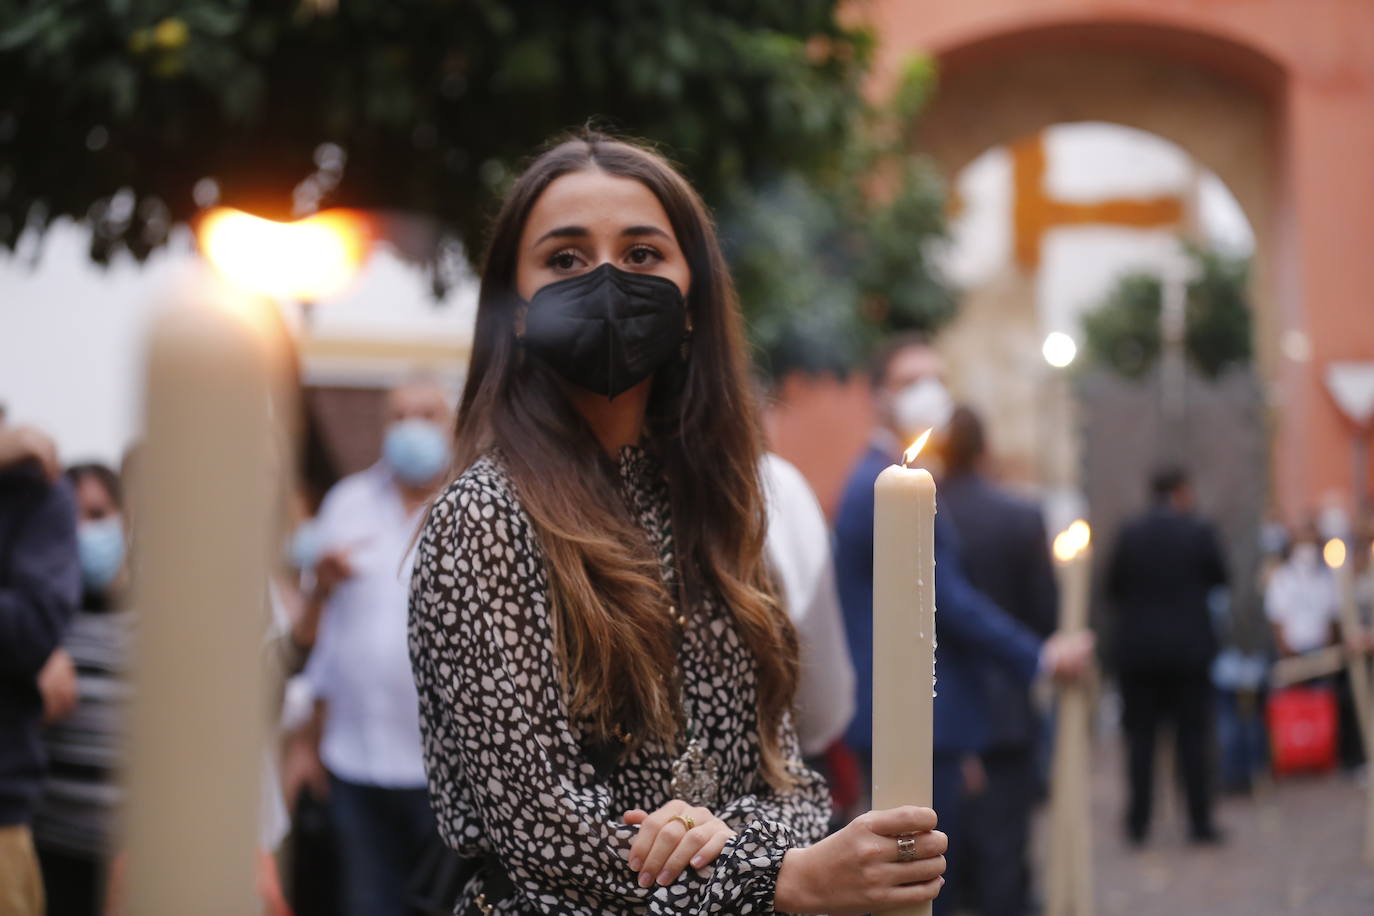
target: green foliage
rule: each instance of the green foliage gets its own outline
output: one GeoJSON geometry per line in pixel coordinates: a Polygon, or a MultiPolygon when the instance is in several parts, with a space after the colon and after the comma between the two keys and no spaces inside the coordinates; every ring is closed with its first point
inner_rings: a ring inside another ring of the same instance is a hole
{"type": "Polygon", "coordinates": [[[866,112],[849,136],[835,167],[820,175],[802,176],[792,172],[763,187],[742,189],[723,210],[723,235],[763,367],[775,378],[792,370],[845,372],[887,333],[909,329],[936,330],[954,314],[957,302],[932,261],[932,244],[945,236],[944,191],[932,168],[911,153],[911,135],[922,104],[933,89],[935,73],[929,58],[913,58],[889,104],[866,112]]]}
{"type": "MultiPolygon", "coordinates": [[[[1247,364],[1252,356],[1251,317],[1247,298],[1249,261],[1191,245],[1186,249],[1196,268],[1187,292],[1185,347],[1192,364],[1204,375],[1213,379],[1230,366],[1247,364]]],[[[1098,307],[1083,318],[1086,349],[1092,360],[1128,377],[1139,377],[1149,370],[1160,356],[1161,342],[1162,283],[1158,276],[1146,273],[1125,274],[1098,307]]]]}
{"type": "Polygon", "coordinates": [[[1229,366],[1249,363],[1253,354],[1253,338],[1248,293],[1250,262],[1248,258],[1230,258],[1217,252],[1194,249],[1194,257],[1200,268],[1197,279],[1189,288],[1186,333],[1186,344],[1189,355],[1199,369],[1209,377],[1216,377],[1229,366]]]}
{"type": "Polygon", "coordinates": [[[320,144],[334,142],[347,153],[347,168],[319,203],[429,213],[470,243],[478,240],[495,196],[521,159],[549,136],[593,118],[661,143],[676,156],[709,199],[719,199],[727,187],[790,167],[813,170],[832,158],[847,132],[870,49],[869,37],[836,24],[833,2],[785,0],[752,3],[627,0],[585,5],[556,0],[346,0],[331,14],[310,14],[310,5],[280,0],[0,0],[0,246],[12,246],[25,225],[39,227],[58,216],[88,217],[92,204],[129,188],[135,205],[128,221],[102,221],[92,252],[98,260],[123,247],[141,257],[165,239],[167,224],[193,217],[195,182],[213,176],[224,200],[269,215],[290,216],[295,189],[313,173],[320,144]]]}
{"type": "MultiPolygon", "coordinates": [[[[846,360],[882,328],[937,324],[953,305],[926,262],[924,241],[943,229],[938,187],[904,156],[911,126],[934,81],[930,60],[912,60],[888,112],[870,112],[859,89],[874,50],[872,36],[837,21],[838,0],[610,0],[594,4],[537,0],[341,0],[330,13],[305,0],[0,0],[0,251],[61,216],[87,221],[92,228],[91,257],[102,263],[121,250],[141,259],[166,241],[171,227],[192,220],[216,190],[220,202],[278,219],[335,206],[423,213],[475,254],[494,205],[524,157],[551,136],[590,122],[656,142],[680,164],[725,224],[756,338],[769,352],[787,335],[846,342],[846,360]],[[876,194],[866,185],[874,172],[884,173],[876,194]]],[[[438,289],[444,281],[437,247],[431,256],[438,289]]]]}
{"type": "Polygon", "coordinates": [[[1082,322],[1086,350],[1094,362],[1107,366],[1128,377],[1140,377],[1158,360],[1161,344],[1162,285],[1159,278],[1152,274],[1133,273],[1121,277],[1112,291],[1096,309],[1084,316],[1082,322]]]}

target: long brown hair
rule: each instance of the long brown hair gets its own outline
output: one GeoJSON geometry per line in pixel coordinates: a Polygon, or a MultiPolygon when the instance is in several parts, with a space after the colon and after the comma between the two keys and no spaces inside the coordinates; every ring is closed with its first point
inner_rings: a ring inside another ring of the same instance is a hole
{"type": "Polygon", "coordinates": [[[550,369],[521,353],[516,334],[516,272],[521,234],[532,207],[550,183],[565,174],[592,169],[638,181],[655,194],[666,212],[692,274],[687,306],[694,327],[689,357],[656,373],[646,419],[648,437],[669,484],[676,556],[688,597],[716,589],[756,662],[762,774],[775,787],[788,784],[778,732],[794,696],[798,672],[796,632],[778,603],[763,553],[767,520],[759,474],[763,440],[749,385],[747,358],[737,299],[708,211],[688,182],[660,155],[632,143],[588,131],[549,148],[516,180],[495,220],[483,266],[473,349],[456,431],[455,465],[460,472],[492,447],[497,449],[546,554],[563,684],[571,716],[602,742],[619,735],[632,748],[652,739],[672,748],[679,733],[677,685],[663,674],[677,668],[675,632],[666,609],[677,602],[663,583],[658,557],[617,494],[616,469],[550,369]]]}

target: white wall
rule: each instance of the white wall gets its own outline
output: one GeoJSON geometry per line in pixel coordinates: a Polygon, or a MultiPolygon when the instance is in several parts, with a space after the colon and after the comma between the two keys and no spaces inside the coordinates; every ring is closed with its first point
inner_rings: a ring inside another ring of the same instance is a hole
{"type": "MultiPolygon", "coordinates": [[[[87,257],[88,234],[82,226],[62,221],[49,231],[36,255],[34,238],[26,238],[15,255],[0,259],[0,403],[7,405],[9,422],[38,424],[55,437],[64,462],[92,459],[115,463],[138,434],[144,333],[159,295],[198,260],[189,232],[183,232],[142,266],[123,256],[106,268],[96,267],[87,257]]],[[[380,246],[350,290],[334,301],[317,305],[310,333],[318,337],[386,338],[430,341],[463,341],[469,337],[475,308],[475,288],[470,282],[451,292],[442,303],[435,304],[425,276],[380,246]]]]}

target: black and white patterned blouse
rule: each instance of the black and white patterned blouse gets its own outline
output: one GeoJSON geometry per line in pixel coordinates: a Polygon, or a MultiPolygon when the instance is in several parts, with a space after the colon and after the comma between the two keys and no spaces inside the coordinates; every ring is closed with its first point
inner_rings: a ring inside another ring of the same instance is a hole
{"type": "MultiPolygon", "coordinates": [[[[687,614],[683,647],[685,694],[699,739],[719,768],[719,799],[701,803],[738,832],[712,866],[688,871],[669,887],[640,888],[626,855],[637,829],[622,824],[623,812],[637,807],[651,812],[670,800],[671,766],[682,750],[649,742],[599,776],[567,711],[560,684],[544,560],[534,529],[495,453],[474,462],[438,499],[421,538],[410,602],[410,651],[419,694],[426,770],[442,837],[465,857],[497,857],[516,890],[498,900],[481,871],[467,886],[457,912],[472,913],[479,894],[491,912],[568,914],[771,913],[778,870],[786,850],[824,837],[830,804],[823,781],[802,765],[791,721],[784,725],[785,747],[795,785],[788,792],[775,791],[762,779],[756,717],[756,672],[752,657],[717,597],[709,597],[687,614]]],[[[671,569],[672,536],[667,488],[658,465],[643,449],[628,448],[619,455],[620,493],[671,569]]]]}

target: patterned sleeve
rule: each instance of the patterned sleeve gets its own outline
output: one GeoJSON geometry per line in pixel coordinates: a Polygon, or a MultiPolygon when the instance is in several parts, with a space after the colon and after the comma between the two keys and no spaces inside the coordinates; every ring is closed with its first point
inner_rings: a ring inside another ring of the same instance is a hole
{"type": "Polygon", "coordinates": [[[425,762],[441,835],[464,854],[496,853],[526,901],[546,912],[599,912],[622,909],[651,913],[772,913],[772,893],[782,855],[795,841],[790,823],[815,833],[807,818],[797,818],[787,800],[800,792],[732,802],[730,823],[749,821],[712,869],[691,872],[669,887],[640,888],[626,858],[636,829],[624,825],[609,787],[599,781],[568,720],[558,676],[551,621],[539,583],[541,558],[535,550],[527,519],[502,480],[470,470],[435,503],[420,542],[410,602],[410,652],[420,698],[425,762]]]}
{"type": "Polygon", "coordinates": [[[724,906],[704,912],[773,912],[773,896],[783,857],[789,848],[810,845],[825,837],[829,827],[830,797],[828,787],[819,775],[804,765],[795,729],[790,716],[784,723],[782,738],[788,773],[794,784],[785,791],[776,790],[760,778],[754,792],[728,802],[716,815],[737,830],[737,837],[730,842],[717,860],[707,892],[713,903],[724,906]]]}

